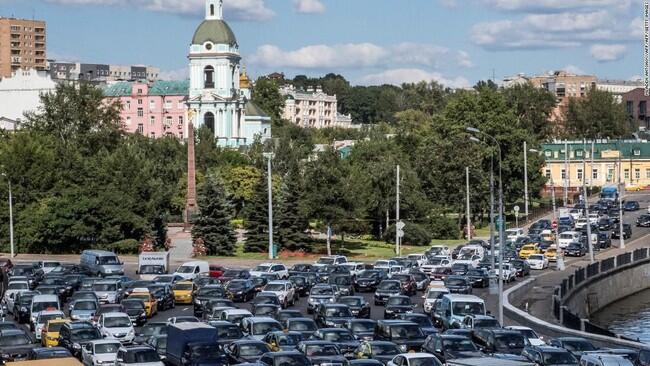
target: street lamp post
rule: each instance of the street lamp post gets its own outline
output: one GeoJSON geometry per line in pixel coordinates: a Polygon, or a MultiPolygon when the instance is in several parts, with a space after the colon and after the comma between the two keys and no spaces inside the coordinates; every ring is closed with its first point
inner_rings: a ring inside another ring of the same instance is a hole
{"type": "Polygon", "coordinates": [[[528,161],[527,156],[528,152],[534,153],[538,153],[538,150],[534,149],[528,149],[526,140],[524,142],[524,194],[525,208],[525,212],[526,222],[530,221],[529,220],[529,204],[528,181],[528,161]]]}
{"type": "Polygon", "coordinates": [[[273,217],[272,194],[272,164],[271,162],[274,157],[274,153],[264,153],[263,156],[267,159],[268,163],[267,167],[268,183],[268,224],[269,234],[268,259],[274,259],[273,229],[273,217]]]}
{"type": "MultiPolygon", "coordinates": [[[[467,127],[466,130],[471,133],[480,134],[491,140],[498,149],[499,167],[499,217],[498,221],[499,225],[499,264],[498,287],[498,320],[501,325],[503,325],[504,316],[503,313],[503,252],[505,244],[505,223],[504,219],[502,173],[502,151],[499,142],[492,136],[479,130],[479,129],[471,127],[467,127]]],[[[470,137],[472,141],[481,141],[477,139],[470,137]]]]}
{"type": "Polygon", "coordinates": [[[7,178],[8,186],[9,213],[9,225],[11,258],[15,257],[14,245],[14,241],[13,218],[13,204],[12,193],[11,182],[9,178],[5,173],[0,173],[3,177],[7,178]]]}

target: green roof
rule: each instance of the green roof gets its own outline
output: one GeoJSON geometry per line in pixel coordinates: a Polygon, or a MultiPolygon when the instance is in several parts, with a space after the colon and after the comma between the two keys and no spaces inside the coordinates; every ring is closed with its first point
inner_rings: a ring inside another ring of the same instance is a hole
{"type": "Polygon", "coordinates": [[[105,87],[103,91],[105,96],[110,97],[128,96],[132,94],[132,82],[118,82],[116,83],[105,87]]]}
{"type": "MultiPolygon", "coordinates": [[[[624,140],[620,141],[614,140],[596,140],[594,144],[594,159],[597,160],[601,159],[612,160],[618,159],[609,155],[603,156],[603,152],[614,151],[621,151],[621,159],[629,159],[650,158],[650,142],[643,140],[624,140]]],[[[564,147],[565,149],[565,141],[556,141],[552,143],[546,143],[541,145],[541,153],[545,160],[550,161],[564,161],[565,157],[564,147]]],[[[582,141],[568,141],[569,151],[573,151],[573,157],[569,156],[569,160],[581,160],[585,155],[591,160],[591,141],[584,142],[582,141]]]]}
{"type": "Polygon", "coordinates": [[[209,41],[215,44],[223,44],[234,45],[238,43],[232,30],[225,21],[217,19],[212,19],[210,20],[204,20],[199,26],[195,32],[193,37],[192,44],[203,44],[208,41],[209,41]]]}
{"type": "Polygon", "coordinates": [[[246,116],[256,116],[264,118],[270,118],[262,109],[251,101],[246,102],[245,112],[246,116]]]}
{"type": "Polygon", "coordinates": [[[150,88],[148,94],[156,96],[158,95],[162,96],[173,95],[189,95],[189,80],[184,80],[182,81],[156,81],[150,88]]]}

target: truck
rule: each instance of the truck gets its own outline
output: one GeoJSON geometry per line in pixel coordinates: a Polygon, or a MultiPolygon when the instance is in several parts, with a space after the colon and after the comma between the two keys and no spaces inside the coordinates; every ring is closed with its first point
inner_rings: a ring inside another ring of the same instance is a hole
{"type": "Polygon", "coordinates": [[[151,280],[158,275],[167,274],[169,270],[169,252],[142,252],[138,258],[138,269],[136,273],[139,274],[141,280],[151,280]]]}
{"type": "Polygon", "coordinates": [[[216,328],[203,323],[188,323],[171,324],[167,326],[167,338],[166,361],[169,365],[177,366],[222,365],[227,365],[227,358],[217,346],[218,332],[216,328]]]}
{"type": "Polygon", "coordinates": [[[619,195],[618,191],[618,187],[614,185],[609,185],[611,186],[604,186],[601,190],[600,196],[601,200],[611,201],[614,202],[618,201],[619,195]]]}

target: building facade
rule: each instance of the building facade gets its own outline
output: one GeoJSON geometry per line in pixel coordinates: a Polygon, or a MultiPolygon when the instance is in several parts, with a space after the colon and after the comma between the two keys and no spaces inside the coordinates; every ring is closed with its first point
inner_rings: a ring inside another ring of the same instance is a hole
{"type": "Polygon", "coordinates": [[[0,17],[0,78],[10,77],[14,73],[21,69],[26,70],[30,69],[41,70],[46,70],[46,24],[44,21],[8,18],[0,17]]]}
{"type": "Polygon", "coordinates": [[[267,139],[271,137],[271,119],[259,108],[250,101],[246,91],[241,88],[242,77],[243,73],[240,64],[239,46],[235,36],[228,24],[223,20],[223,0],[205,0],[205,18],[195,31],[189,50],[189,95],[188,99],[189,117],[196,129],[206,124],[213,132],[220,146],[237,147],[252,143],[255,138],[267,139]]]}
{"type": "Polygon", "coordinates": [[[637,88],[622,95],[622,102],[625,107],[627,114],[642,131],[650,131],[650,115],[648,112],[648,105],[650,105],[650,96],[646,96],[644,88],[637,88]]]}
{"type": "Polygon", "coordinates": [[[540,151],[543,155],[545,162],[541,173],[548,178],[545,188],[546,193],[551,192],[551,187],[555,187],[556,193],[566,186],[569,192],[575,193],[580,191],[585,183],[588,186],[600,187],[618,184],[620,174],[620,181],[628,187],[636,189],[642,189],[650,185],[650,143],[646,140],[597,140],[593,141],[556,141],[542,145],[540,151]]]}
{"type": "Polygon", "coordinates": [[[50,61],[48,64],[48,70],[52,79],[56,81],[77,81],[81,80],[99,83],[108,83],[116,81],[147,81],[152,82],[158,80],[160,71],[159,68],[139,65],[137,66],[98,64],[74,63],[50,61]]]}
{"type": "Polygon", "coordinates": [[[301,127],[310,128],[327,128],[331,127],[352,128],[352,120],[350,116],[343,115],[337,112],[337,99],[336,95],[329,95],[323,92],[321,88],[311,88],[306,91],[295,89],[294,85],[289,85],[281,87],[280,92],[285,98],[285,105],[283,109],[282,117],[301,127]]]}
{"type": "Polygon", "coordinates": [[[55,91],[56,84],[45,71],[39,71],[31,69],[29,70],[17,70],[12,77],[4,78],[0,80],[0,118],[5,118],[18,123],[24,119],[24,114],[28,112],[35,111],[41,105],[40,98],[41,94],[55,91]]]}
{"type": "Polygon", "coordinates": [[[632,91],[636,89],[644,86],[643,81],[639,80],[632,81],[620,80],[599,80],[596,84],[596,89],[605,91],[609,92],[614,95],[614,97],[618,103],[622,103],[623,95],[632,91]]]}

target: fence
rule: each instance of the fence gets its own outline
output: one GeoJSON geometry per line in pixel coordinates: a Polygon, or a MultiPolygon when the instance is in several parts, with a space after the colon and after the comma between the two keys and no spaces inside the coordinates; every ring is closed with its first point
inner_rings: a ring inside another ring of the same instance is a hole
{"type": "Polygon", "coordinates": [[[568,328],[585,331],[594,334],[623,338],[615,334],[608,330],[591,323],[588,320],[582,319],[571,311],[566,305],[566,301],[573,293],[573,292],[591,281],[588,280],[606,276],[624,267],[641,263],[649,260],[650,248],[641,248],[633,251],[621,254],[615,257],[611,257],[576,270],[566,278],[554,289],[553,304],[553,313],[556,318],[561,321],[562,325],[568,328]]]}

